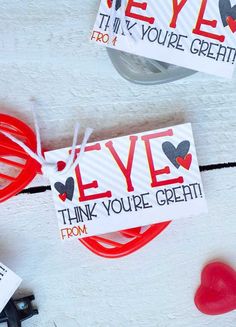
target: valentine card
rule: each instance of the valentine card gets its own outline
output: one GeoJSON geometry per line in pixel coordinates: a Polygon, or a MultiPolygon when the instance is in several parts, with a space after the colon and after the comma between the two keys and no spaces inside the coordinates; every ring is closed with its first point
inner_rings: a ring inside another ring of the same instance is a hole
{"type": "MultiPolygon", "coordinates": [[[[190,123],[177,126],[115,138],[93,143],[87,145],[78,165],[64,174],[60,175],[56,174],[51,176],[50,180],[58,221],[60,236],[62,240],[92,236],[176,219],[198,215],[206,212],[207,208],[195,148],[192,132],[190,123]]],[[[68,157],[71,149],[67,148],[44,153],[48,162],[59,161],[62,166],[68,157]]],[[[76,150],[76,156],[80,153],[79,146],[76,150]]]]}
{"type": "Polygon", "coordinates": [[[91,40],[100,45],[104,45],[115,49],[120,50],[199,71],[226,77],[232,77],[235,64],[236,54],[236,0],[196,0],[192,1],[188,0],[130,0],[123,2],[120,0],[116,0],[116,4],[112,5],[112,0],[102,0],[100,5],[93,30],[91,34],[91,40]]]}
{"type": "Polygon", "coordinates": [[[2,311],[22,281],[20,277],[19,277],[12,271],[0,262],[0,295],[1,293],[0,300],[0,312],[2,311]]]}

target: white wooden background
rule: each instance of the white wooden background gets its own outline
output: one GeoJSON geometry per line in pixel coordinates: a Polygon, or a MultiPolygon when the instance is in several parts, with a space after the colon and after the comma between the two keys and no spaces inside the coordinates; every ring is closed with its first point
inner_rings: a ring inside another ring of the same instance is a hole
{"type": "MultiPolygon", "coordinates": [[[[230,168],[202,173],[210,214],[198,218],[176,221],[161,235],[137,253],[119,260],[106,260],[92,254],[80,244],[62,244],[58,238],[57,224],[50,191],[32,195],[22,194],[1,205],[0,216],[0,260],[25,279],[17,294],[24,295],[33,291],[40,314],[24,323],[24,327],[107,327],[234,327],[236,320],[235,312],[215,317],[206,316],[198,312],[193,302],[194,293],[199,283],[200,271],[205,264],[212,260],[221,259],[236,267],[236,168],[230,168]]],[[[125,81],[114,70],[104,49],[88,42],[88,36],[94,21],[99,0],[1,0],[0,7],[0,90],[1,111],[12,114],[31,124],[32,120],[29,105],[30,96],[35,96],[44,103],[39,115],[44,148],[53,149],[70,145],[75,120],[79,120],[84,127],[90,126],[96,128],[92,140],[96,140],[185,122],[192,122],[200,165],[233,162],[236,156],[236,114],[235,110],[236,94],[236,79],[229,81],[199,73],[187,79],[161,86],[136,86],[125,81]]],[[[31,185],[48,185],[48,181],[39,176],[31,185]]]]}

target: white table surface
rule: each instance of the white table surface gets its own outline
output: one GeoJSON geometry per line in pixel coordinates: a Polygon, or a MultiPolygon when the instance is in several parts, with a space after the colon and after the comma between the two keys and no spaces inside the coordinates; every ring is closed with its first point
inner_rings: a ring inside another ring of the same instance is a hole
{"type": "MultiPolygon", "coordinates": [[[[1,253],[0,260],[21,276],[24,280],[18,292],[18,296],[34,292],[40,314],[25,322],[22,326],[39,327],[107,327],[234,327],[236,322],[236,312],[214,317],[201,314],[194,305],[193,300],[203,266],[210,261],[218,259],[225,261],[236,268],[236,168],[225,168],[203,172],[202,176],[209,207],[209,214],[196,218],[173,222],[164,233],[135,254],[118,260],[108,260],[95,256],[79,244],[62,244],[58,237],[56,218],[50,191],[34,194],[21,194],[2,204],[0,212],[0,233],[1,253]]],[[[98,140],[185,122],[192,122],[199,160],[201,166],[235,161],[236,153],[236,77],[230,81],[199,73],[177,82],[160,86],[137,86],[123,80],[113,68],[104,49],[88,42],[88,35],[94,22],[98,1],[52,0],[2,0],[0,8],[0,92],[1,112],[13,114],[32,125],[29,98],[35,96],[44,103],[39,114],[44,149],[54,149],[70,145],[75,121],[80,121],[84,128],[90,126],[96,129],[91,140],[98,140]]],[[[48,185],[48,180],[38,176],[30,186],[48,185]]]]}

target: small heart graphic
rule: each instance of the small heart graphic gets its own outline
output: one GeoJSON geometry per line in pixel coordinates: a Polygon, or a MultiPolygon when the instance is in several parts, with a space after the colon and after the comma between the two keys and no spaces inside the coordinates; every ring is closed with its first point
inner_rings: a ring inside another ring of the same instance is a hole
{"type": "Polygon", "coordinates": [[[236,31],[236,20],[234,19],[230,16],[228,17],[227,18],[227,22],[232,32],[235,33],[236,31]]]}
{"type": "Polygon", "coordinates": [[[64,203],[67,197],[67,194],[65,193],[61,194],[58,195],[60,199],[61,199],[64,203]]]}
{"type": "Polygon", "coordinates": [[[69,177],[66,181],[66,183],[64,184],[60,182],[56,182],[54,185],[55,189],[59,192],[59,196],[62,201],[65,201],[64,198],[72,201],[74,193],[74,181],[73,177],[69,177]],[[65,197],[66,195],[66,198],[65,197]]]}
{"type": "Polygon", "coordinates": [[[178,164],[187,170],[189,170],[192,162],[192,156],[191,154],[187,154],[184,158],[180,157],[177,157],[176,160],[178,164]]]}
{"type": "Polygon", "coordinates": [[[57,163],[57,167],[58,171],[61,171],[65,168],[66,164],[64,161],[58,161],[57,163]]]}
{"type": "Polygon", "coordinates": [[[218,315],[226,313],[232,311],[236,309],[236,272],[229,266],[223,263],[216,262],[210,264],[206,266],[202,272],[201,279],[201,284],[195,295],[195,303],[198,309],[205,314],[212,315],[218,315]]]}
{"type": "Polygon", "coordinates": [[[236,19],[236,5],[232,7],[231,4],[230,0],[220,0],[219,3],[219,8],[223,25],[225,27],[229,25],[228,21],[228,17],[231,17],[232,20],[236,19]]]}
{"type": "Polygon", "coordinates": [[[164,142],[162,145],[163,152],[164,152],[167,157],[171,162],[177,169],[181,166],[180,165],[177,161],[177,159],[178,157],[185,158],[187,155],[189,151],[190,147],[190,142],[186,140],[185,140],[178,145],[177,148],[170,142],[164,142]]]}

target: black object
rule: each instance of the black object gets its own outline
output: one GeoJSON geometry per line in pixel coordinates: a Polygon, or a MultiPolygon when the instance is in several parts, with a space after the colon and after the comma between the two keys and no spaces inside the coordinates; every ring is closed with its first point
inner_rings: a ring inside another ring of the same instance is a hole
{"type": "Polygon", "coordinates": [[[8,327],[22,327],[21,322],[25,320],[30,318],[35,315],[38,314],[38,310],[33,308],[32,304],[31,302],[35,299],[34,294],[30,296],[24,297],[17,300],[15,300],[11,299],[7,304],[3,310],[0,315],[0,326],[1,324],[2,323],[7,322],[8,327]]]}

